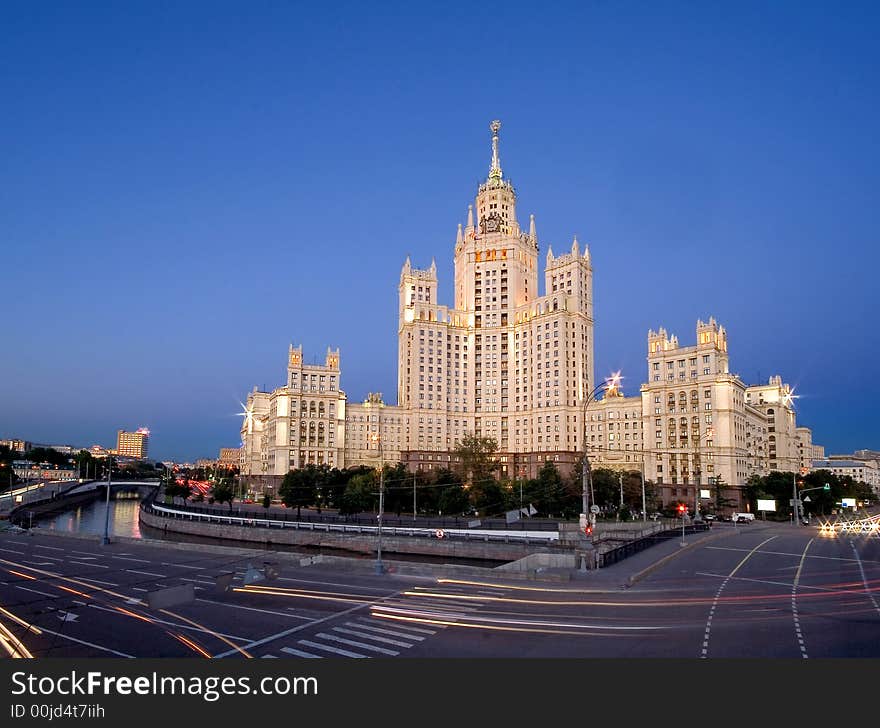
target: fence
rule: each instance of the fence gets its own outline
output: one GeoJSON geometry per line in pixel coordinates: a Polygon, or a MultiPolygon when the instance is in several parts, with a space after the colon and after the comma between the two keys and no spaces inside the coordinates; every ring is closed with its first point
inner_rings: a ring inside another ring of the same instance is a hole
{"type": "MultiPolygon", "coordinates": [[[[628,542],[606,552],[602,552],[597,555],[599,568],[606,567],[616,563],[634,554],[671,538],[681,537],[683,528],[673,528],[628,542]]],[[[685,526],[684,533],[695,533],[709,530],[709,524],[701,523],[685,526]]]]}

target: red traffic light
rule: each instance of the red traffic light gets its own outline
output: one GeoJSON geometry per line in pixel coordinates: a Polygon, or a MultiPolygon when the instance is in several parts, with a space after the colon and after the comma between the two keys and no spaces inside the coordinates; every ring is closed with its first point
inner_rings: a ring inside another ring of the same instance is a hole
{"type": "Polygon", "coordinates": [[[687,506],[683,504],[679,504],[677,508],[679,514],[685,514],[687,511],[687,506]]]}

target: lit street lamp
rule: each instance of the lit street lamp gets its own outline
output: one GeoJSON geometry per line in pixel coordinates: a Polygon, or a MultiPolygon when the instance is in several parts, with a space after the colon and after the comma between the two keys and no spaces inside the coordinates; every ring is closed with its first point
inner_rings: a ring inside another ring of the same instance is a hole
{"type": "Polygon", "coordinates": [[[584,519],[593,522],[594,518],[590,512],[589,503],[592,487],[588,453],[587,418],[587,411],[590,404],[597,400],[597,396],[600,391],[607,391],[616,390],[619,385],[621,373],[617,372],[596,387],[585,397],[583,405],[583,452],[582,475],[582,508],[584,519]]]}

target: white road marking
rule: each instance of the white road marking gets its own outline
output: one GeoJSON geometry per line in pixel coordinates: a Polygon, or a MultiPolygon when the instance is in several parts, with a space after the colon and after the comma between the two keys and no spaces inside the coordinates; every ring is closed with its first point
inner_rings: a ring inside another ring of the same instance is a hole
{"type": "Polygon", "coordinates": [[[334,627],[333,631],[369,640],[376,641],[401,647],[408,648],[412,647],[414,644],[375,635],[372,635],[368,633],[343,627],[334,627]]]}
{"type": "MultiPolygon", "coordinates": [[[[437,630],[433,630],[420,627],[394,623],[395,629],[400,629],[429,635],[433,635],[437,633],[437,630]]],[[[368,618],[364,618],[362,621],[366,622],[377,623],[378,620],[368,618]]],[[[384,625],[389,624],[388,620],[380,620],[378,623],[384,625]]]]}
{"type": "Polygon", "coordinates": [[[298,657],[309,658],[313,658],[322,659],[322,656],[302,651],[289,647],[282,647],[281,651],[298,657]]]}
{"type": "Polygon", "coordinates": [[[198,598],[194,601],[202,602],[214,605],[268,614],[309,621],[311,621],[310,618],[288,613],[245,606],[241,605],[218,602],[211,600],[198,598]]]}
{"type": "Polygon", "coordinates": [[[345,624],[361,629],[365,629],[370,631],[399,637],[403,637],[409,640],[423,641],[426,637],[422,635],[411,634],[373,626],[372,625],[356,622],[348,622],[345,624]]]}
{"type": "Polygon", "coordinates": [[[120,560],[132,561],[136,562],[145,563],[152,563],[150,560],[128,557],[113,555],[112,558],[120,560]]]}
{"type": "Polygon", "coordinates": [[[340,643],[349,646],[376,652],[390,656],[397,656],[399,652],[361,642],[351,640],[327,633],[318,633],[315,637],[340,643]]]}
{"type": "Polygon", "coordinates": [[[54,599],[59,598],[60,595],[56,594],[49,593],[26,587],[16,585],[16,588],[19,589],[35,593],[54,599]]]}
{"type": "MultiPolygon", "coordinates": [[[[311,621],[309,623],[288,629],[283,631],[249,643],[243,646],[246,651],[250,651],[254,647],[282,638],[316,624],[340,617],[355,611],[363,609],[365,605],[360,604],[341,612],[332,614],[322,619],[311,621]]],[[[216,658],[226,657],[237,652],[237,650],[229,650],[214,656],[216,658]]]]}
{"type": "Polygon", "coordinates": [[[197,570],[201,570],[206,567],[172,563],[162,562],[161,561],[160,565],[170,566],[178,568],[190,569],[197,570]]]}
{"type": "Polygon", "coordinates": [[[88,646],[96,649],[114,654],[120,657],[129,658],[133,658],[136,656],[125,653],[90,642],[70,636],[71,635],[54,631],[41,626],[41,631],[60,637],[64,639],[88,646]]]}
{"type": "Polygon", "coordinates": [[[43,549],[59,551],[65,551],[65,549],[56,547],[53,547],[41,545],[40,546],[39,544],[34,547],[43,549]]]}
{"type": "Polygon", "coordinates": [[[313,642],[306,640],[300,640],[299,644],[331,652],[343,656],[355,658],[364,658],[368,656],[360,654],[313,642]]]}
{"type": "Polygon", "coordinates": [[[128,573],[132,573],[136,574],[149,576],[159,578],[167,578],[166,575],[152,572],[141,571],[132,569],[126,569],[125,571],[128,573]]]}

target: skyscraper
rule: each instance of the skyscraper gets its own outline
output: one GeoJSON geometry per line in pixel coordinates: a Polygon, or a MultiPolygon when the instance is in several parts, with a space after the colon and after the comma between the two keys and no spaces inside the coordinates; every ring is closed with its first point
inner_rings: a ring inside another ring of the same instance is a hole
{"type": "Polygon", "coordinates": [[[118,456],[131,457],[139,459],[143,459],[147,457],[149,437],[150,433],[147,428],[139,428],[136,432],[131,432],[119,430],[117,436],[117,444],[116,453],[118,456]]]}

